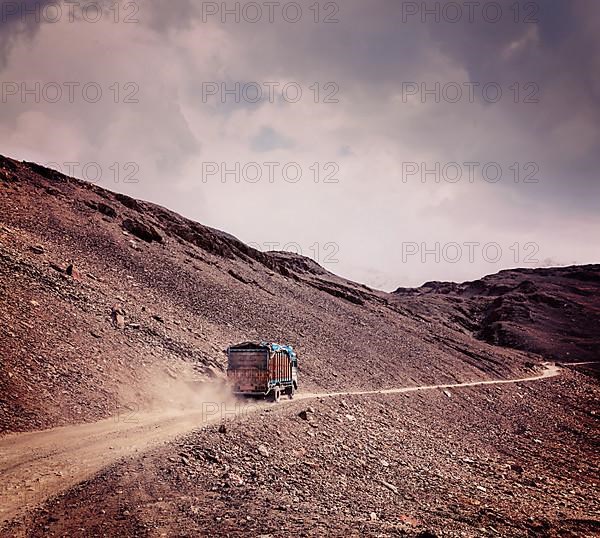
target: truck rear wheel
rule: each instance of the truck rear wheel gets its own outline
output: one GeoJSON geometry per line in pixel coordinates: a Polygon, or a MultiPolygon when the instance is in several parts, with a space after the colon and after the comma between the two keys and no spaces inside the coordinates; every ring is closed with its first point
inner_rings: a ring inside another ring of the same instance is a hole
{"type": "Polygon", "coordinates": [[[287,389],[287,393],[290,400],[293,399],[295,391],[295,389],[293,385],[287,389]]]}

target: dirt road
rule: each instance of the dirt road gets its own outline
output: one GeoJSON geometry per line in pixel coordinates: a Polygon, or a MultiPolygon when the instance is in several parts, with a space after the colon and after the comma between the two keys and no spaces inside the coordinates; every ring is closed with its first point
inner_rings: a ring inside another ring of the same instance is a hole
{"type": "Polygon", "coordinates": [[[544,364],[544,369],[542,373],[536,376],[521,378],[501,380],[490,380],[467,382],[452,384],[447,384],[427,385],[375,390],[365,391],[352,391],[325,393],[305,393],[301,394],[296,398],[303,399],[327,396],[341,396],[364,395],[387,394],[395,394],[429,390],[468,387],[487,385],[492,385],[509,384],[523,382],[536,381],[556,376],[560,374],[560,368],[554,364],[544,364]]]}
{"type": "MultiPolygon", "coordinates": [[[[55,495],[90,477],[105,467],[124,457],[133,456],[190,431],[249,410],[248,406],[233,407],[222,403],[208,402],[193,410],[162,412],[132,413],[94,423],[61,427],[43,431],[10,435],[0,439],[0,522],[11,520],[55,495]]],[[[538,375],[516,379],[507,379],[396,388],[380,390],[301,394],[296,397],[302,400],[310,398],[378,394],[392,394],[419,391],[506,384],[537,381],[559,375],[560,369],[556,365],[546,364],[543,372],[538,375]]],[[[265,403],[251,406],[253,411],[269,405],[265,403]]]]}

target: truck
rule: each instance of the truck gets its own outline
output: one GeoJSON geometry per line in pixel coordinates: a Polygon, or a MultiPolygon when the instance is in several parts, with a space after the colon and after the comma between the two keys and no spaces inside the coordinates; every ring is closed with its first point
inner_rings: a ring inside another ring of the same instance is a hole
{"type": "Polygon", "coordinates": [[[238,395],[258,397],[269,397],[273,402],[278,402],[282,394],[287,394],[291,400],[298,387],[298,357],[291,346],[264,342],[245,342],[230,346],[226,350],[228,360],[227,377],[234,394],[238,395]]]}

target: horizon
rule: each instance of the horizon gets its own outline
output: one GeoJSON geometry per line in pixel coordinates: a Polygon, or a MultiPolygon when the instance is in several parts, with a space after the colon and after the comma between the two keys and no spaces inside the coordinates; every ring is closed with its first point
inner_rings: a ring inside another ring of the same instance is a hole
{"type": "Polygon", "coordinates": [[[3,152],[171,209],[190,219],[231,234],[260,251],[283,250],[307,256],[337,275],[386,291],[433,281],[467,282],[504,269],[594,264],[600,260],[597,232],[600,228],[600,97],[597,64],[600,59],[600,9],[590,0],[566,3],[504,0],[461,11],[438,2],[360,2],[288,3],[284,9],[256,10],[260,3],[201,2],[166,5],[150,0],[121,4],[90,2],[69,6],[47,0],[2,3],[0,47],[3,152]]]}
{"type": "MultiPolygon", "coordinates": [[[[536,267],[527,267],[519,266],[503,268],[494,272],[484,274],[477,278],[468,280],[429,280],[415,286],[397,285],[388,290],[374,287],[364,282],[358,281],[353,281],[355,283],[368,286],[374,290],[386,293],[393,293],[400,289],[418,289],[423,287],[430,283],[456,284],[459,285],[468,284],[484,278],[498,274],[505,271],[546,269],[593,266],[600,264],[591,262],[584,264],[574,264],[552,265],[536,267]]],[[[335,271],[331,271],[309,256],[290,251],[276,250],[263,250],[260,252],[269,253],[285,253],[307,258],[311,260],[324,269],[332,273],[336,276],[352,281],[353,280],[342,274],[335,273],[335,271]]],[[[94,185],[109,192],[123,194],[118,191],[105,188],[88,181],[82,178],[67,176],[68,177],[82,182],[87,185],[94,185]]],[[[241,239],[225,230],[209,227],[221,233],[224,233],[245,244],[241,239]]],[[[137,201],[151,203],[172,211],[172,209],[150,200],[136,199],[137,201]]],[[[9,156],[0,154],[1,157],[12,159],[19,162],[29,162],[12,156],[9,156]]],[[[193,222],[206,226],[204,223],[197,221],[185,215],[179,215],[193,222]]],[[[60,170],[50,169],[60,172],[60,170]]]]}

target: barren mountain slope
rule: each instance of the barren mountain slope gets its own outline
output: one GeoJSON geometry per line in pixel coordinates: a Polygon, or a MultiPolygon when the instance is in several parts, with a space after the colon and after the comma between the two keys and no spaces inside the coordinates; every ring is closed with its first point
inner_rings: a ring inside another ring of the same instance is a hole
{"type": "Polygon", "coordinates": [[[223,373],[223,349],[230,343],[253,338],[292,343],[300,352],[303,389],[317,388],[388,387],[506,375],[524,371],[523,364],[530,359],[522,353],[506,351],[409,312],[387,295],[335,276],[308,259],[285,253],[260,253],[225,233],[195,223],[154,204],[138,201],[35,165],[6,158],[0,159],[0,276],[1,400],[0,428],[5,431],[27,430],[100,418],[115,414],[120,405],[146,405],[172,397],[163,390],[163,380],[203,379],[223,373]],[[72,262],[75,269],[70,276],[65,270],[72,262]]]}
{"type": "Polygon", "coordinates": [[[436,319],[451,328],[461,330],[491,344],[534,352],[552,360],[569,362],[578,361],[592,361],[600,359],[600,265],[590,265],[557,268],[505,270],[476,281],[459,284],[444,282],[429,282],[418,288],[400,288],[394,292],[398,304],[429,319],[436,319]]]}
{"type": "Polygon", "coordinates": [[[31,164],[0,157],[0,428],[5,432],[0,497],[12,502],[6,521],[0,521],[0,536],[356,536],[459,537],[502,536],[587,537],[600,533],[598,424],[600,397],[597,378],[566,364],[556,377],[539,376],[546,358],[592,360],[598,357],[598,266],[530,271],[507,271],[467,284],[434,283],[388,295],[335,276],[308,259],[285,253],[260,253],[227,234],[193,222],[153,204],[134,200],[31,164]],[[198,383],[223,376],[226,345],[248,339],[282,340],[296,346],[301,360],[301,391],[295,400],[235,409],[220,405],[208,426],[197,403],[180,410],[211,385],[198,383]],[[502,381],[492,385],[428,387],[410,393],[331,394],[354,389],[372,390],[477,380],[502,381]],[[74,425],[63,430],[8,435],[61,424],[74,425]],[[78,426],[110,415],[112,420],[78,426]]]}

